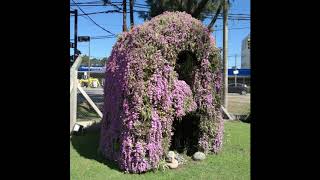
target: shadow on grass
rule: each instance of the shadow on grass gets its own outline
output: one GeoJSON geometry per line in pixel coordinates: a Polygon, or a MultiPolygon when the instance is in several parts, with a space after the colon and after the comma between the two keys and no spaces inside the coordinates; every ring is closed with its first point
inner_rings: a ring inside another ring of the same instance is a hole
{"type": "Polygon", "coordinates": [[[248,114],[241,115],[243,114],[239,115],[237,115],[233,114],[234,117],[236,121],[240,121],[244,123],[249,123],[250,124],[251,117],[250,113],[248,114]]]}
{"type": "Polygon", "coordinates": [[[72,145],[75,150],[83,157],[89,159],[91,159],[104,164],[108,166],[110,169],[114,169],[115,170],[120,171],[117,164],[115,162],[107,160],[99,153],[98,152],[100,133],[100,129],[98,128],[94,128],[90,129],[90,126],[86,131],[86,132],[81,135],[72,135],[71,140],[72,145]]]}

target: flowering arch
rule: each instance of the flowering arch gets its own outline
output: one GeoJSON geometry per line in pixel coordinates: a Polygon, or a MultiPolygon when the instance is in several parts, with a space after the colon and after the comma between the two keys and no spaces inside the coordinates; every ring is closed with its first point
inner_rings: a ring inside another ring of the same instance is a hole
{"type": "Polygon", "coordinates": [[[122,34],[114,46],[107,65],[104,91],[105,99],[100,141],[100,150],[107,159],[116,161],[122,170],[135,173],[140,173],[157,167],[160,161],[169,150],[173,133],[172,128],[174,121],[185,121],[182,119],[192,113],[197,120],[198,135],[195,141],[197,150],[207,153],[211,151],[217,153],[222,147],[223,122],[220,107],[221,74],[218,51],[208,29],[198,20],[183,12],[166,12],[139,26],[135,27],[131,30],[122,34]]]}

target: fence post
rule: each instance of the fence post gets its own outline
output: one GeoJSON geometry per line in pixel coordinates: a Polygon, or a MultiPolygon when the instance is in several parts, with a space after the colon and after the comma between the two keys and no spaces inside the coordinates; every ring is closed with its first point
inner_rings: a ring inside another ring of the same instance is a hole
{"type": "Polygon", "coordinates": [[[74,62],[70,70],[70,134],[72,131],[73,127],[76,122],[77,116],[77,94],[78,88],[77,90],[78,82],[78,69],[81,63],[83,57],[79,56],[78,57],[74,62]]]}
{"type": "Polygon", "coordinates": [[[77,83],[77,71],[71,71],[71,82],[70,82],[72,85],[73,86],[70,94],[70,134],[71,132],[73,127],[76,122],[77,114],[77,83]]]}

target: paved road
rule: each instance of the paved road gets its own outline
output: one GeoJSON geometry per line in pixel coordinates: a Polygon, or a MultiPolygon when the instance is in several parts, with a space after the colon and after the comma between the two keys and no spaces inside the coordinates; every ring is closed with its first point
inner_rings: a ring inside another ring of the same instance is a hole
{"type": "MultiPolygon", "coordinates": [[[[101,88],[84,88],[85,91],[88,95],[96,104],[99,108],[100,109],[102,110],[103,104],[104,103],[103,98],[103,89],[101,88]]],[[[250,94],[242,95],[241,95],[237,93],[228,93],[229,104],[230,103],[250,103],[250,94]]],[[[83,102],[85,100],[83,96],[81,95],[79,91],[78,92],[78,99],[79,103],[83,102]]]]}
{"type": "Polygon", "coordinates": [[[94,94],[103,95],[103,89],[101,88],[83,88],[85,92],[89,95],[90,94],[94,94]]]}

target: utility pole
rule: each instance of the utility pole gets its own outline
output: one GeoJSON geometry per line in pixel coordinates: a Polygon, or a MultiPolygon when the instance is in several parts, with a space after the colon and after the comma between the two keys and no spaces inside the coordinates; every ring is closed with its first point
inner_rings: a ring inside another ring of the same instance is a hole
{"type": "Polygon", "coordinates": [[[133,12],[134,0],[130,0],[130,28],[131,30],[134,26],[134,16],[133,12]]]}
{"type": "Polygon", "coordinates": [[[223,104],[226,110],[228,109],[228,60],[228,56],[227,51],[228,53],[228,26],[227,22],[228,12],[228,0],[224,0],[223,9],[223,75],[224,87],[224,91],[223,104]]]}
{"type": "Polygon", "coordinates": [[[127,31],[126,16],[127,11],[126,6],[126,0],[123,0],[123,32],[127,31]]]}
{"type": "Polygon", "coordinates": [[[237,54],[235,54],[235,66],[237,69],[237,54]]]}
{"type": "Polygon", "coordinates": [[[88,52],[89,56],[88,67],[89,68],[88,71],[88,76],[90,79],[90,68],[91,64],[90,57],[90,47],[91,37],[89,40],[89,54],[88,52]]]}
{"type": "MultiPolygon", "coordinates": [[[[235,54],[235,70],[237,70],[237,54],[235,54]]],[[[235,74],[235,86],[237,86],[237,74],[235,74]]]]}
{"type": "Polygon", "coordinates": [[[75,16],[74,23],[74,58],[73,60],[75,63],[77,51],[77,43],[78,39],[77,34],[78,18],[78,12],[76,8],[74,11],[74,18],[75,16]]]}

